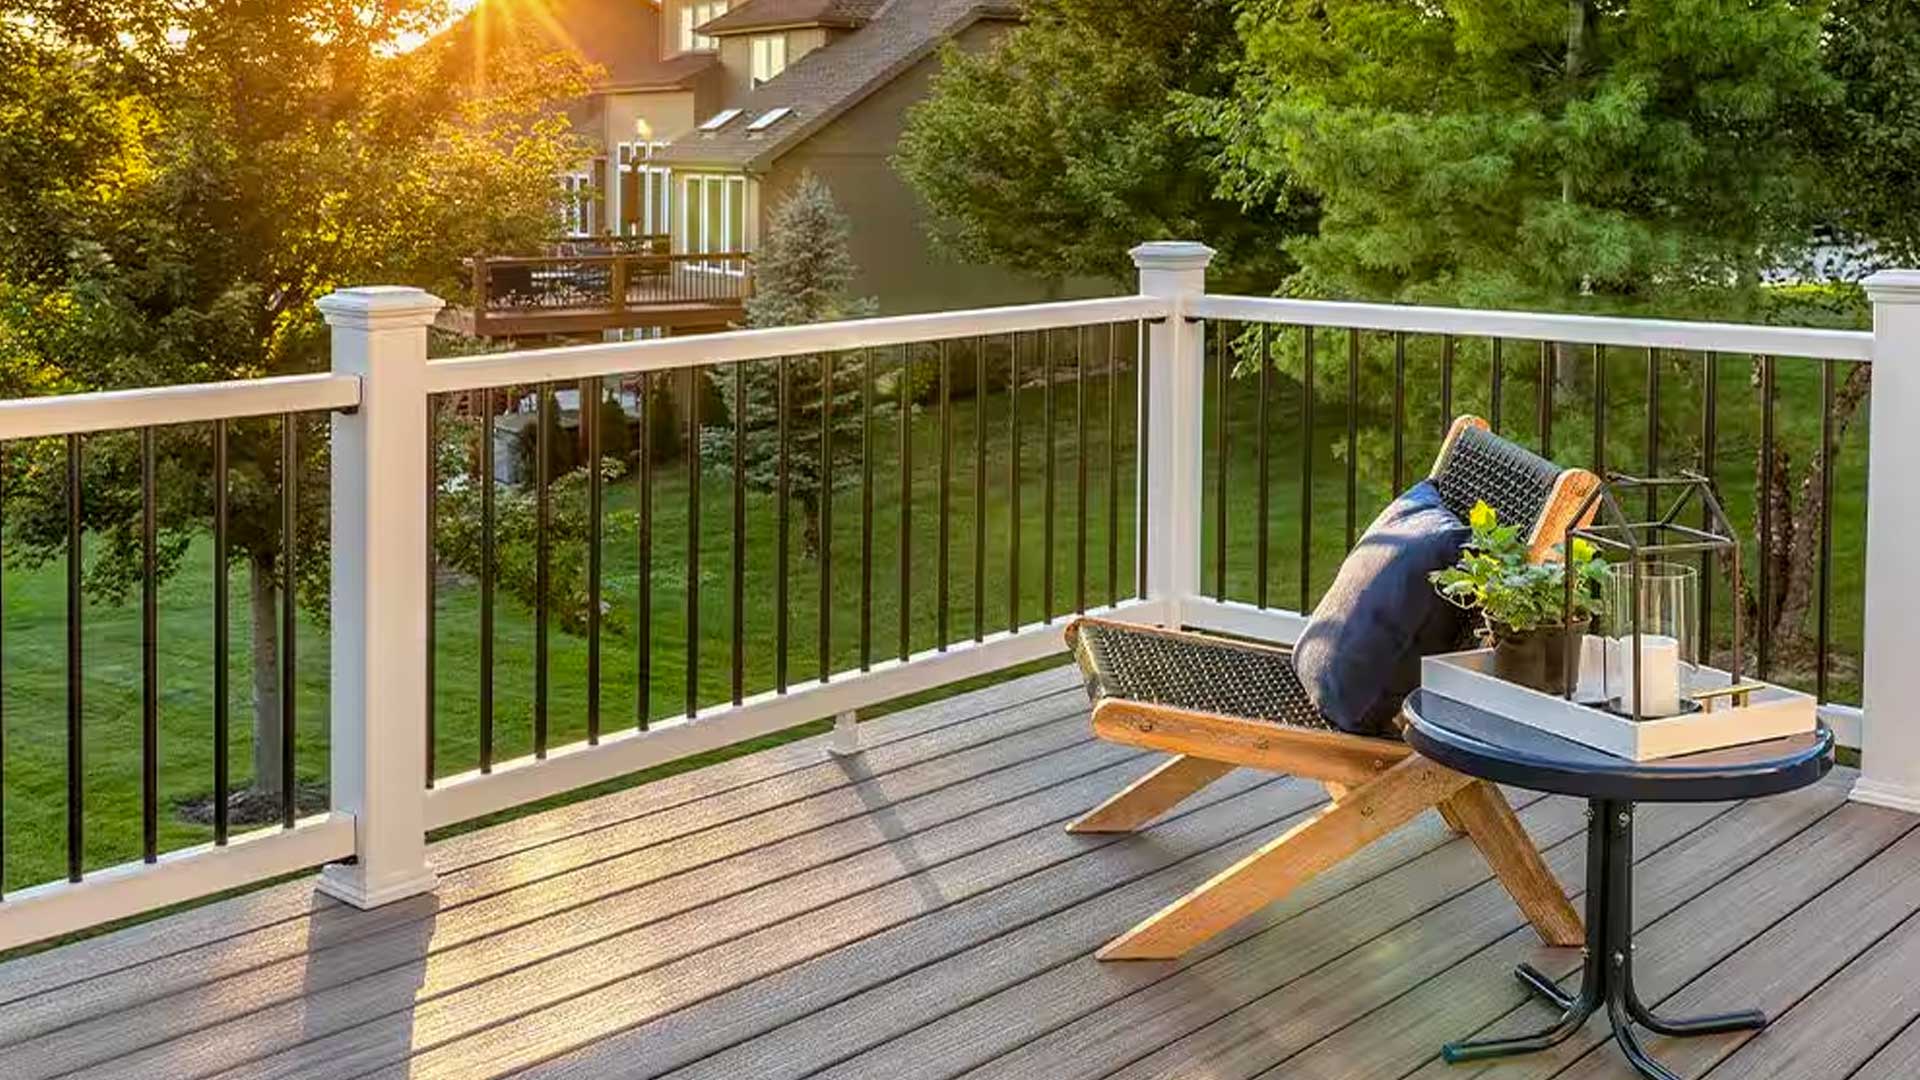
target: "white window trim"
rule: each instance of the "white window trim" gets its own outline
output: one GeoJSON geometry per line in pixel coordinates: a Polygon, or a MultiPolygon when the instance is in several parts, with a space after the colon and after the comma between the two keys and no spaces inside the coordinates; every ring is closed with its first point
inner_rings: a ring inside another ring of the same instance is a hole
{"type": "Polygon", "coordinates": [[[561,175],[561,181],[568,198],[567,205],[562,209],[561,222],[564,235],[570,238],[585,238],[592,235],[591,205],[592,181],[590,172],[578,171],[561,175]]]}
{"type": "Polygon", "coordinates": [[[782,74],[789,64],[789,42],[786,32],[753,35],[750,42],[750,76],[752,85],[757,87],[770,81],[782,74]]]}
{"type": "Polygon", "coordinates": [[[657,151],[668,145],[660,140],[649,143],[619,143],[616,151],[618,166],[615,172],[617,187],[624,197],[626,175],[639,173],[638,196],[641,202],[640,213],[634,217],[637,232],[624,231],[627,208],[615,202],[612,231],[617,235],[655,235],[670,234],[672,229],[675,188],[671,169],[666,166],[652,164],[646,154],[647,147],[657,151]]]}
{"type": "Polygon", "coordinates": [[[702,25],[727,13],[731,6],[731,0],[687,0],[680,8],[679,42],[681,52],[712,51],[717,48],[715,38],[695,32],[695,27],[702,25]]]}
{"type": "MultiPolygon", "coordinates": [[[[740,227],[743,235],[751,230],[749,194],[746,175],[737,173],[688,173],[679,175],[680,219],[679,245],[681,252],[693,254],[744,252],[748,250],[749,236],[733,236],[734,206],[739,205],[740,227]],[[707,185],[720,184],[720,208],[717,223],[703,220],[707,185]],[[696,221],[696,207],[700,208],[700,219],[696,221]]],[[[688,268],[740,277],[746,273],[745,266],[733,260],[689,263],[688,268]]]]}

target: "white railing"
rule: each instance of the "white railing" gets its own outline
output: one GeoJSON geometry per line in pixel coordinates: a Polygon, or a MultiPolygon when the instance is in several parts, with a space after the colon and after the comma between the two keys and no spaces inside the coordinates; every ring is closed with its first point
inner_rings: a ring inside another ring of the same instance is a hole
{"type": "Polygon", "coordinates": [[[0,899],[0,949],[325,862],[320,888],[355,905],[372,906],[432,889],[424,839],[428,830],[716,747],[1061,651],[1058,623],[1038,623],[749,698],[629,732],[425,784],[426,684],[428,401],[436,393],[674,369],[974,336],[1140,321],[1151,325],[1140,392],[1152,414],[1141,466],[1146,594],[1107,609],[1125,618],[1292,639],[1302,615],[1202,596],[1203,320],[1215,319],[1801,356],[1876,363],[1871,428],[1864,709],[1829,713],[1839,724],[1855,724],[1865,763],[1857,798],[1920,812],[1920,725],[1906,712],[1920,696],[1919,565],[1905,551],[1920,528],[1920,488],[1902,475],[1920,460],[1920,427],[1908,419],[1920,406],[1920,273],[1881,274],[1869,282],[1877,328],[1869,333],[1207,296],[1208,248],[1164,242],[1135,249],[1142,285],[1138,296],[436,360],[427,359],[426,331],[441,302],[411,289],[348,289],[320,302],[334,334],[331,375],[0,403],[0,440],[319,409],[332,410],[332,814],[293,830],[262,833],[219,849],[197,848],[0,899]]]}

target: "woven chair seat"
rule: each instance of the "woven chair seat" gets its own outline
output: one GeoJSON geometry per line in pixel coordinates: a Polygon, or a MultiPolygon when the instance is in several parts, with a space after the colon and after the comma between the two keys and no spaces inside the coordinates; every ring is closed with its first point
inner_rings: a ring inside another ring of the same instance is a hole
{"type": "Polygon", "coordinates": [[[1076,624],[1073,647],[1094,703],[1113,698],[1303,728],[1334,730],[1307,696],[1287,654],[1280,650],[1222,639],[1088,621],[1076,624]]]}

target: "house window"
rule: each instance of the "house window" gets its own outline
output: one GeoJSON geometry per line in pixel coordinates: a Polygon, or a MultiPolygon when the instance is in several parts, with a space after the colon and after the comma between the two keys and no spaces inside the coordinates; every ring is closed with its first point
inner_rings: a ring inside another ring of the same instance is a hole
{"type": "Polygon", "coordinates": [[[680,48],[682,52],[701,51],[711,51],[716,47],[713,37],[696,33],[695,28],[724,14],[729,10],[730,0],[699,0],[685,3],[680,7],[680,48]]]}
{"type": "Polygon", "coordinates": [[[753,85],[757,87],[775,78],[785,70],[788,62],[788,42],[785,33],[754,36],[751,41],[751,73],[753,85]]]}
{"type": "Polygon", "coordinates": [[[620,144],[618,151],[621,179],[618,204],[619,236],[657,236],[667,234],[671,228],[671,172],[666,166],[652,164],[652,153],[666,144],[656,142],[651,144],[620,144]]]}
{"type": "Polygon", "coordinates": [[[564,235],[571,237],[584,237],[592,234],[592,210],[596,193],[591,177],[585,173],[564,175],[561,179],[565,200],[561,215],[561,224],[564,235]]]}
{"type": "MultiPolygon", "coordinates": [[[[746,178],[742,175],[696,174],[681,177],[681,250],[690,253],[728,253],[744,251],[747,243],[746,228],[747,192],[746,178]]],[[[704,268],[740,272],[743,268],[731,260],[707,264],[704,268]]]]}

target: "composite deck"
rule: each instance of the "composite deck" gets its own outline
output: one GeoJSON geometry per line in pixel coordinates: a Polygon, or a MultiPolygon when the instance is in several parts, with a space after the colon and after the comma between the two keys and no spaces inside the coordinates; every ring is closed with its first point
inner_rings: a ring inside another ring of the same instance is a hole
{"type": "MultiPolygon", "coordinates": [[[[1521,959],[1567,976],[1579,967],[1575,951],[1540,949],[1473,849],[1429,814],[1178,963],[1098,964],[1095,947],[1310,811],[1325,796],[1316,784],[1243,772],[1222,781],[1140,835],[1072,837],[1061,826],[1148,767],[1152,756],[1090,740],[1085,699],[1072,672],[1058,669],[864,724],[865,753],[830,759],[816,739],[438,843],[438,895],[359,913],[294,882],[0,966],[0,1077],[343,1077],[1165,1077],[1455,1078],[1482,1074],[1436,1060],[1444,1039],[1535,1027],[1549,1019],[1507,973],[1521,959]]],[[[1778,1017],[1766,1033],[1650,1041],[1685,1077],[1847,1077],[1882,1080],[1920,1075],[1920,819],[1844,801],[1849,774],[1796,794],[1745,804],[1646,808],[1639,826],[1639,983],[1657,1007],[1680,1013],[1760,1005],[1778,1017]]],[[[1581,890],[1583,805],[1514,793],[1522,819],[1571,893],[1581,890]]],[[[1494,1077],[1630,1077],[1596,1024],[1557,1051],[1486,1070],[1494,1077]]]]}

